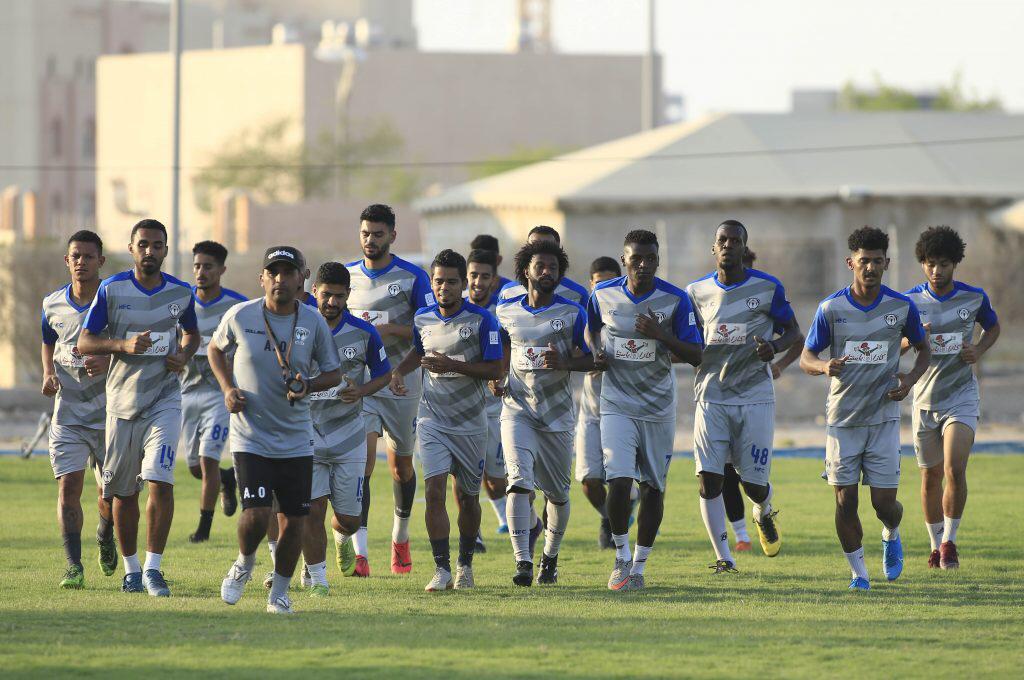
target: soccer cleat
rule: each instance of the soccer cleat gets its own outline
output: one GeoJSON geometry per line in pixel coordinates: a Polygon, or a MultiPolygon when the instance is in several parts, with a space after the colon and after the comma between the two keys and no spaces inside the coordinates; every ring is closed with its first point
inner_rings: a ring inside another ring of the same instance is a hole
{"type": "Polygon", "coordinates": [[[717,560],[715,564],[709,565],[709,569],[713,569],[713,574],[730,573],[738,573],[734,563],[727,560],[717,560]]]}
{"type": "Polygon", "coordinates": [[[265,576],[263,583],[264,587],[269,590],[273,584],[274,571],[269,571],[265,576]]]}
{"type": "Polygon", "coordinates": [[[529,535],[529,554],[532,561],[534,554],[535,545],[539,537],[543,533],[544,525],[539,517],[537,522],[531,529],[529,535]]]}
{"type": "Polygon", "coordinates": [[[208,541],[210,536],[207,534],[202,534],[197,531],[197,532],[190,534],[188,538],[189,543],[196,544],[208,541]]]}
{"type": "Polygon", "coordinates": [[[750,541],[737,541],[735,545],[734,552],[747,552],[751,550],[752,545],[750,541]]]}
{"type": "Polygon", "coordinates": [[[336,563],[342,575],[346,577],[353,576],[356,568],[356,554],[351,537],[346,537],[342,542],[335,541],[336,553],[336,563]]]}
{"type": "Polygon", "coordinates": [[[553,556],[542,554],[540,570],[537,577],[537,585],[553,585],[557,583],[558,572],[557,567],[557,555],[553,556]]]}
{"type": "Polygon", "coordinates": [[[143,593],[147,591],[143,584],[142,572],[134,572],[125,575],[123,578],[122,587],[122,591],[128,593],[143,593]]]}
{"type": "Polygon", "coordinates": [[[781,539],[775,517],[776,517],[779,511],[775,510],[760,518],[760,520],[755,519],[754,522],[757,527],[761,546],[766,556],[773,557],[777,555],[781,548],[781,539]]]}
{"type": "Polygon", "coordinates": [[[225,470],[220,471],[222,479],[220,497],[222,510],[226,516],[233,516],[237,510],[238,502],[236,492],[236,482],[233,467],[228,475],[225,470]]]}
{"type": "Polygon", "coordinates": [[[474,547],[474,554],[479,554],[486,553],[487,550],[481,534],[478,530],[478,535],[474,547]]]}
{"type": "Polygon", "coordinates": [[[509,530],[508,525],[506,524],[500,524],[497,528],[496,533],[499,534],[508,534],[509,530]]]}
{"type": "Polygon", "coordinates": [[[612,549],[615,547],[613,542],[610,524],[607,520],[603,519],[600,524],[599,528],[598,543],[599,549],[612,549]]]}
{"type": "Polygon", "coordinates": [[[370,576],[370,568],[366,557],[357,554],[355,561],[355,566],[353,576],[357,577],[366,578],[370,576]]]}
{"type": "Polygon", "coordinates": [[[903,568],[903,552],[900,538],[898,538],[889,541],[883,540],[883,570],[887,579],[893,581],[899,577],[903,568]]]}
{"type": "Polygon", "coordinates": [[[632,560],[625,560],[616,558],[614,567],[608,582],[608,589],[616,591],[625,591],[628,587],[630,571],[632,567],[632,560]]]}
{"type": "Polygon", "coordinates": [[[631,590],[641,590],[645,588],[644,574],[631,574],[629,577],[628,584],[626,589],[631,590]]]}
{"type": "Polygon", "coordinates": [[[63,589],[82,589],[84,586],[84,568],[80,565],[69,565],[66,570],[62,579],[60,582],[59,587],[63,589]]]}
{"type": "Polygon", "coordinates": [[[143,583],[151,596],[158,597],[169,597],[171,594],[162,572],[156,569],[146,569],[143,575],[143,583]]]}
{"type": "Polygon", "coordinates": [[[280,614],[294,614],[291,601],[285,594],[272,601],[269,601],[266,607],[266,611],[269,613],[280,614]]]}
{"type": "Polygon", "coordinates": [[[470,589],[475,587],[475,584],[472,567],[471,565],[458,564],[457,567],[454,583],[454,589],[470,589]]]}
{"type": "Polygon", "coordinates": [[[236,563],[232,564],[231,568],[222,582],[221,591],[221,597],[224,602],[230,605],[236,604],[241,598],[246,584],[252,577],[252,572],[241,567],[236,563]]]}
{"type": "Polygon", "coordinates": [[[308,569],[308,565],[304,563],[301,571],[300,578],[300,584],[302,588],[307,589],[313,587],[313,582],[312,577],[308,569]]]}
{"type": "MultiPolygon", "coordinates": [[[[396,574],[405,574],[412,572],[412,562],[409,541],[402,543],[397,543],[393,541],[392,546],[391,571],[396,574]]],[[[369,575],[367,570],[367,576],[369,575]]]]}
{"type": "Polygon", "coordinates": [[[112,535],[108,541],[98,541],[99,553],[98,558],[98,562],[105,576],[110,576],[114,574],[116,570],[118,562],[118,554],[115,540],[112,535]]]}
{"type": "Polygon", "coordinates": [[[512,578],[513,584],[518,586],[529,587],[533,581],[533,563],[528,561],[516,561],[516,571],[512,578]]]}
{"type": "Polygon", "coordinates": [[[309,587],[309,596],[313,598],[321,598],[329,596],[329,586],[326,584],[321,584],[314,584],[309,587]]]}
{"type": "Polygon", "coordinates": [[[849,590],[863,590],[865,591],[870,590],[870,585],[869,580],[861,577],[853,576],[848,587],[849,590]]]}
{"type": "Polygon", "coordinates": [[[945,541],[940,544],[940,567],[943,569],[959,569],[958,551],[955,543],[951,541],[945,541]]]}
{"type": "Polygon", "coordinates": [[[941,563],[940,550],[932,550],[929,556],[928,563],[928,568],[941,568],[941,563]]]}
{"type": "Polygon", "coordinates": [[[434,575],[429,583],[425,587],[425,592],[438,592],[453,589],[454,585],[451,573],[447,570],[441,567],[436,567],[434,575]]]}

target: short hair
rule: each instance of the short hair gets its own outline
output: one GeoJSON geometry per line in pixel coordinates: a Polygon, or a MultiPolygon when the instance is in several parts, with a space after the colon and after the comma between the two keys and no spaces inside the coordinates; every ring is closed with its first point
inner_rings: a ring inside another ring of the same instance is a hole
{"type": "Polygon", "coordinates": [[[848,245],[850,253],[859,250],[871,251],[874,250],[880,250],[887,253],[889,243],[889,239],[887,234],[878,228],[865,225],[851,233],[848,239],[848,245]]]}
{"type": "Polygon", "coordinates": [[[963,260],[966,246],[963,240],[957,231],[948,226],[941,225],[930,227],[922,232],[915,246],[915,254],[918,262],[923,263],[929,258],[947,259],[955,264],[959,264],[963,260]]]}
{"type": "MultiPolygon", "coordinates": [[[[490,251],[496,254],[500,253],[499,240],[495,237],[488,234],[480,234],[475,237],[470,244],[471,251],[482,250],[490,251]]],[[[469,261],[473,261],[471,258],[469,261]]]]}
{"type": "Polygon", "coordinates": [[[748,233],[746,227],[742,223],[737,220],[731,219],[727,219],[720,223],[716,228],[715,232],[724,227],[738,227],[742,232],[743,243],[746,244],[748,240],[748,233]]]}
{"type": "Polygon", "coordinates": [[[192,255],[203,254],[213,257],[219,265],[224,266],[228,253],[227,248],[221,244],[214,241],[207,240],[196,243],[192,250],[192,255]]]}
{"type": "Polygon", "coordinates": [[[533,234],[539,234],[543,236],[548,236],[553,237],[556,243],[560,244],[560,236],[557,230],[549,226],[542,225],[535,226],[529,231],[527,241],[533,234]]]}
{"type": "Polygon", "coordinates": [[[102,240],[98,234],[90,230],[79,230],[70,236],[67,242],[68,248],[73,242],[88,243],[92,243],[96,245],[99,255],[102,255],[103,251],[103,245],[102,240]]]}
{"type": "Polygon", "coordinates": [[[614,272],[617,276],[621,276],[621,269],[619,264],[614,258],[606,256],[600,256],[593,261],[590,267],[590,275],[604,271],[614,272]]]}
{"type": "Polygon", "coordinates": [[[492,250],[479,248],[471,251],[467,258],[467,268],[469,263],[478,263],[491,266],[495,273],[497,272],[497,252],[492,250]]]}
{"type": "Polygon", "coordinates": [[[543,241],[525,244],[515,255],[513,267],[516,280],[525,287],[528,286],[527,270],[532,259],[535,255],[552,255],[557,259],[559,268],[559,281],[563,278],[569,266],[568,257],[559,244],[543,241]]]}
{"type": "Polygon", "coordinates": [[[165,226],[160,222],[154,219],[148,218],[136,223],[131,230],[130,239],[133,242],[136,232],[143,229],[152,230],[159,230],[163,235],[166,242],[167,239],[167,231],[165,226]]]}
{"type": "Polygon", "coordinates": [[[748,248],[746,248],[744,252],[742,260],[743,264],[747,267],[751,267],[757,259],[757,254],[753,251],[748,248]]]}
{"type": "Polygon", "coordinates": [[[330,285],[338,285],[350,287],[351,279],[350,273],[344,265],[338,262],[331,261],[323,263],[319,268],[315,280],[315,285],[325,284],[330,285]]]}
{"type": "Polygon", "coordinates": [[[383,204],[371,204],[364,209],[360,215],[360,221],[365,221],[375,223],[381,223],[387,225],[389,228],[394,229],[396,222],[395,214],[390,206],[383,204]]]}
{"type": "Polygon", "coordinates": [[[653,245],[659,247],[657,236],[652,231],[641,229],[634,229],[627,233],[624,240],[624,246],[632,244],[639,245],[653,245]]]}
{"type": "Polygon", "coordinates": [[[457,252],[451,249],[444,249],[437,254],[431,264],[430,270],[432,274],[435,267],[453,268],[457,269],[462,280],[467,279],[467,263],[465,258],[457,252]]]}

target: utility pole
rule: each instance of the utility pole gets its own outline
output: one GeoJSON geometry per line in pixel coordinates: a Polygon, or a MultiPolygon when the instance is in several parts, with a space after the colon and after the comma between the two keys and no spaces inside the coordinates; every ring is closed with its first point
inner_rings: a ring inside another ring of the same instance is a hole
{"type": "Polygon", "coordinates": [[[641,103],[641,130],[650,130],[657,126],[658,119],[656,106],[659,98],[655,86],[655,26],[656,22],[655,11],[656,0],[647,0],[647,45],[642,64],[641,103]]]}
{"type": "Polygon", "coordinates": [[[180,219],[179,211],[180,195],[180,122],[182,27],[183,0],[171,0],[169,47],[172,55],[173,69],[172,165],[171,215],[169,241],[171,261],[171,272],[174,277],[181,277],[180,219]]]}

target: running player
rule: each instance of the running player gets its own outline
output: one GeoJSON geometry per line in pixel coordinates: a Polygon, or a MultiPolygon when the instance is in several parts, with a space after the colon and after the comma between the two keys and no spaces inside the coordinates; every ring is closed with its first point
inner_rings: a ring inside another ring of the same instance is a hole
{"type": "Polygon", "coordinates": [[[501,275],[497,272],[502,262],[502,257],[500,253],[500,245],[497,238],[488,234],[479,234],[470,242],[470,251],[483,250],[493,252],[496,260],[495,269],[495,277],[492,281],[492,288],[491,292],[495,297],[503,287],[514,281],[501,275]]]}
{"type": "Polygon", "coordinates": [[[915,451],[922,476],[922,502],[931,544],[929,568],[953,569],[959,566],[956,536],[967,498],[966,469],[980,413],[978,386],[972,367],[994,345],[1000,334],[998,319],[985,292],[954,279],[955,270],[964,257],[965,245],[958,233],[946,225],[926,229],[920,236],[914,250],[928,281],[906,292],[916,305],[930,335],[931,365],[915,387],[912,415],[915,451]],[[981,325],[982,331],[977,343],[973,342],[975,324],[981,325]]]}
{"type": "Polygon", "coordinates": [[[665,488],[673,447],[676,411],[675,380],[671,363],[674,356],[694,366],[701,364],[701,341],[686,293],[655,276],[659,263],[657,235],[647,230],[633,230],[625,236],[622,260],[626,275],[598,284],[588,304],[589,333],[593,344],[599,348],[594,364],[605,373],[602,380],[600,404],[603,459],[608,486],[607,509],[616,551],[614,568],[607,584],[611,590],[643,589],[645,566],[663,517],[665,488]],[[628,531],[631,487],[635,479],[641,484],[636,551],[631,559],[628,531]]]}
{"type": "Polygon", "coordinates": [[[716,258],[717,269],[686,287],[705,345],[701,364],[697,368],[694,385],[696,408],[694,428],[694,453],[699,480],[701,513],[716,555],[715,573],[735,571],[726,528],[726,512],[722,494],[726,463],[730,463],[739,476],[744,490],[754,503],[754,514],[762,548],[769,557],[777,555],[782,545],[771,503],[772,489],[769,480],[774,432],[774,393],[769,362],[799,339],[800,331],[781,282],[766,273],[745,267],[743,261],[748,235],[743,223],[727,219],[717,227],[712,250],[716,258]],[[780,337],[771,339],[777,331],[780,337]]]}
{"type": "Polygon", "coordinates": [[[222,583],[221,598],[230,605],[238,602],[253,571],[257,549],[266,533],[273,497],[278,503],[279,538],[274,557],[274,574],[267,604],[268,613],[292,614],[287,592],[302,546],[305,521],[310,509],[314,440],[308,395],[333,388],[342,381],[338,352],[324,318],[296,297],[304,277],[305,263],[301,252],[290,246],[273,246],[266,251],[260,278],[265,297],[236,305],[225,314],[210,343],[208,357],[230,413],[230,446],[234,458],[243,510],[238,523],[239,554],[222,583]]]}
{"type": "Polygon", "coordinates": [[[433,260],[430,270],[432,289],[437,304],[417,310],[414,320],[414,345],[393,373],[391,388],[396,394],[406,394],[404,377],[419,367],[424,368],[422,399],[419,406],[417,433],[425,483],[425,521],[435,564],[435,573],[424,589],[430,592],[474,587],[472,560],[480,523],[479,494],[485,459],[487,425],[484,401],[485,382],[500,377],[502,356],[497,323],[489,311],[461,299],[467,284],[467,267],[465,258],[451,250],[443,250],[433,260]],[[457,480],[459,544],[457,573],[453,582],[450,561],[450,525],[445,503],[447,478],[450,472],[457,480]]]}
{"type": "Polygon", "coordinates": [[[897,499],[900,471],[899,404],[929,367],[930,349],[915,303],[881,284],[883,275],[889,264],[887,235],[879,229],[866,226],[854,231],[848,239],[850,255],[845,262],[853,274],[853,284],[824,299],[819,305],[802,354],[800,366],[809,375],[828,375],[830,386],[827,402],[825,478],[835,488],[837,533],[852,572],[850,590],[869,590],[870,584],[862,544],[863,532],[858,513],[858,483],[870,487],[871,504],[883,525],[883,570],[888,581],[897,579],[903,570],[903,552],[899,529],[904,509],[897,499]],[[918,353],[910,373],[899,373],[900,342],[905,336],[918,353]],[[831,359],[817,358],[828,347],[831,359]]]}
{"type": "MultiPolygon", "coordinates": [[[[389,252],[397,236],[395,214],[387,205],[374,204],[367,207],[360,216],[359,237],[364,259],[347,264],[351,277],[350,311],[356,317],[373,324],[381,336],[391,365],[395,366],[407,355],[412,346],[412,320],[416,310],[434,304],[429,280],[424,270],[389,252]]],[[[354,538],[357,557],[356,576],[366,577],[370,574],[368,558],[366,531],[370,500],[370,480],[375,464],[378,439],[383,436],[393,483],[395,510],[392,534],[391,569],[396,575],[412,571],[412,560],[409,547],[408,526],[416,489],[416,478],[413,460],[417,407],[421,391],[420,372],[416,369],[406,384],[407,394],[401,397],[386,389],[363,400],[364,421],[367,428],[367,460],[362,506],[361,527],[354,538]]]]}
{"type": "MultiPolygon", "coordinates": [[[[584,495],[601,517],[598,539],[598,546],[603,549],[614,548],[606,507],[605,475],[601,449],[600,411],[601,371],[594,370],[587,373],[583,382],[575,438],[575,468],[576,478],[581,484],[584,495]]],[[[590,282],[592,290],[601,282],[621,276],[621,269],[618,262],[611,257],[603,256],[594,260],[590,269],[590,282]]]]}
{"type": "Polygon", "coordinates": [[[373,326],[351,315],[346,308],[350,289],[350,274],[342,263],[328,262],[319,267],[313,291],[339,353],[343,385],[309,395],[314,437],[314,452],[310,515],[306,521],[303,551],[311,584],[310,595],[325,595],[329,593],[326,577],[326,533],[324,527],[328,499],[334,511],[331,523],[335,526],[336,544],[342,546],[337,555],[338,566],[344,576],[353,575],[355,567],[355,553],[350,538],[359,528],[362,509],[362,490],[366,459],[365,432],[361,410],[363,397],[376,392],[389,384],[391,369],[380,337],[373,326]],[[370,380],[364,384],[364,374],[369,371],[370,380]]]}
{"type": "Polygon", "coordinates": [[[103,498],[113,498],[113,518],[123,556],[125,571],[122,590],[131,593],[148,591],[153,596],[171,595],[161,570],[162,558],[173,516],[174,461],[181,428],[181,387],[177,376],[198,349],[200,340],[191,288],[185,282],[160,271],[168,250],[167,233],[163,223],[147,218],[133,226],[129,248],[134,260],[134,268],[103,280],[90,307],[78,342],[80,354],[113,354],[106,384],[106,414],[103,498]],[[148,482],[147,524],[148,526],[146,564],[140,565],[136,551],[139,517],[138,498],[143,482],[148,482]],[[176,330],[179,325],[183,331],[182,344],[178,346],[176,330]]]}
{"type": "Polygon", "coordinates": [[[504,393],[501,427],[502,444],[508,458],[509,482],[507,509],[516,564],[513,584],[529,587],[533,580],[533,556],[529,540],[531,527],[531,495],[538,488],[546,497],[546,532],[538,584],[551,585],[557,582],[557,558],[570,515],[569,494],[571,478],[575,418],[569,371],[593,370],[593,358],[585,340],[586,312],[580,305],[554,293],[568,266],[568,258],[559,245],[545,239],[527,244],[516,253],[514,266],[516,278],[526,286],[527,294],[501,301],[497,309],[504,347],[504,365],[508,378],[504,393]]]}
{"type": "Polygon", "coordinates": [[[221,286],[221,278],[226,270],[227,249],[221,244],[211,241],[201,241],[193,247],[193,268],[196,284],[193,291],[196,302],[196,315],[202,340],[196,354],[186,365],[181,378],[182,402],[182,430],[187,463],[192,476],[201,481],[199,528],[188,537],[191,544],[209,540],[216,500],[219,490],[225,515],[232,516],[237,507],[235,474],[232,466],[221,470],[220,462],[228,437],[229,415],[224,405],[223,398],[206,356],[210,340],[225,312],[233,306],[247,299],[241,294],[221,286]]]}
{"type": "MultiPolygon", "coordinates": [[[[563,277],[554,293],[570,301],[585,306],[589,296],[589,292],[586,288],[567,277],[563,277]]],[[[560,245],[560,236],[557,230],[545,225],[538,225],[529,230],[527,244],[545,241],[560,245]]],[[[499,292],[500,300],[512,299],[526,294],[526,287],[516,280],[504,285],[499,292]]]]}
{"type": "Polygon", "coordinates": [[[60,588],[79,589],[84,587],[84,569],[81,559],[81,535],[83,520],[81,501],[86,468],[91,466],[96,474],[99,518],[96,534],[99,551],[99,565],[106,576],[112,575],[118,566],[110,503],[103,498],[100,473],[104,457],[105,382],[110,356],[90,356],[81,354],[76,344],[87,311],[100,285],[99,271],[105,262],[100,237],[92,231],[82,230],[69,237],[65,259],[72,281],[45,297],[42,306],[42,393],[55,399],[49,430],[49,450],[54,476],[58,483],[58,515],[68,566],[60,583],[60,588]]]}

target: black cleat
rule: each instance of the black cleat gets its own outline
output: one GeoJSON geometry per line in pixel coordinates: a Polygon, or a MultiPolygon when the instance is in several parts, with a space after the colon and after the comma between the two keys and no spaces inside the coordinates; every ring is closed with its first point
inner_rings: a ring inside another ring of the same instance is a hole
{"type": "Polygon", "coordinates": [[[709,569],[713,569],[713,574],[730,573],[739,573],[733,562],[725,560],[717,560],[715,564],[709,565],[709,569]]]}
{"type": "Polygon", "coordinates": [[[189,543],[196,544],[208,541],[210,536],[207,534],[203,534],[197,531],[197,532],[190,534],[188,538],[189,543]]]}
{"type": "Polygon", "coordinates": [[[221,494],[220,492],[222,510],[226,516],[233,516],[237,510],[238,502],[236,492],[237,485],[234,470],[234,468],[221,469],[221,494]]]}
{"type": "Polygon", "coordinates": [[[473,550],[474,554],[479,554],[486,553],[487,549],[485,544],[479,531],[473,550]]]}
{"type": "Polygon", "coordinates": [[[600,524],[598,540],[598,545],[600,549],[614,549],[615,547],[612,537],[612,534],[609,521],[606,519],[602,519],[600,524]]]}
{"type": "Polygon", "coordinates": [[[537,581],[538,585],[553,585],[557,583],[558,572],[557,569],[557,555],[550,557],[546,554],[542,554],[540,571],[537,577],[537,581]]]}
{"type": "Polygon", "coordinates": [[[533,563],[528,561],[520,561],[516,563],[516,572],[513,577],[512,580],[515,585],[528,587],[532,584],[533,578],[533,563]]]}

